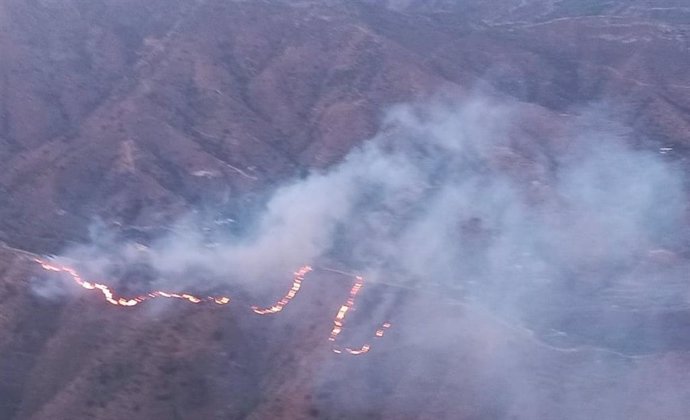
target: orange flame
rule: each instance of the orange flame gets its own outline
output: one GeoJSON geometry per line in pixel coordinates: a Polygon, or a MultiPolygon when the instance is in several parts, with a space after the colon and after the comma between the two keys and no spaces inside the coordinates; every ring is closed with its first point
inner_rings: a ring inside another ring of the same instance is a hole
{"type": "MultiPolygon", "coordinates": [[[[355,310],[354,306],[356,297],[359,292],[363,287],[364,283],[364,279],[360,276],[356,276],[355,281],[350,291],[349,296],[344,304],[340,308],[333,321],[333,326],[328,341],[335,342],[338,336],[342,332],[344,321],[348,312],[355,310]]],[[[371,345],[367,343],[361,346],[359,349],[345,348],[345,351],[349,354],[354,355],[358,355],[366,353],[371,349],[371,345]]],[[[387,329],[391,326],[390,322],[386,322],[375,332],[375,337],[379,338],[383,337],[385,329],[387,329]]],[[[334,353],[341,354],[342,350],[339,348],[334,346],[332,349],[334,353]]]]}
{"type": "MultiPolygon", "coordinates": [[[[116,298],[114,293],[109,286],[84,280],[76,270],[65,265],[45,261],[34,257],[35,262],[39,264],[44,270],[68,274],[77,285],[87,290],[97,290],[101,292],[107,302],[115,306],[132,307],[148,300],[159,298],[179,299],[195,304],[210,302],[220,305],[228,305],[231,301],[230,296],[212,296],[200,297],[188,293],[172,292],[158,290],[130,298],[120,297],[116,298]]],[[[264,308],[256,306],[250,306],[253,312],[260,315],[274,314],[282,311],[296,296],[300,290],[305,276],[314,269],[310,265],[305,265],[295,272],[292,286],[286,294],[272,306],[264,308]]],[[[334,342],[342,331],[347,313],[355,310],[354,306],[356,297],[364,285],[364,279],[360,276],[355,276],[355,281],[345,302],[339,309],[333,321],[333,327],[329,336],[328,340],[334,342]]],[[[357,349],[349,348],[344,349],[347,354],[354,355],[360,355],[369,352],[372,345],[367,343],[357,349]]],[[[391,327],[391,322],[385,322],[375,333],[375,338],[383,337],[385,330],[391,327]]],[[[332,351],[337,354],[342,354],[343,350],[333,345],[332,351]]]]}
{"type": "Polygon", "coordinates": [[[293,284],[291,288],[284,297],[271,307],[265,308],[260,308],[256,306],[252,306],[252,310],[257,314],[262,315],[278,313],[296,296],[300,289],[305,275],[312,271],[312,267],[307,265],[302,267],[294,273],[293,284]]]}
{"type": "Polygon", "coordinates": [[[113,292],[108,285],[86,281],[80,276],[78,272],[70,267],[48,262],[38,259],[33,259],[45,270],[68,274],[72,279],[76,283],[83,288],[89,290],[99,290],[104,296],[106,301],[111,304],[117,306],[133,307],[145,301],[157,298],[169,298],[185,300],[191,303],[197,304],[203,301],[209,301],[220,305],[224,305],[230,303],[230,297],[224,296],[210,296],[203,298],[186,293],[180,293],[161,291],[161,290],[151,292],[131,298],[125,298],[121,297],[116,299],[113,292]]]}

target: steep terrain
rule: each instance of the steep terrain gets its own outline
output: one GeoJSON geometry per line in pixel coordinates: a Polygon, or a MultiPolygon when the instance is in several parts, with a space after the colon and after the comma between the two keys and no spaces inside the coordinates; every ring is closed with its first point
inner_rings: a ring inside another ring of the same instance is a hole
{"type": "Polygon", "coordinates": [[[682,147],[688,128],[688,26],[680,17],[688,11],[680,6],[672,10],[643,5],[604,8],[612,14],[589,15],[575,6],[538,6],[542,14],[519,13],[507,4],[484,10],[480,6],[429,6],[427,2],[388,8],[374,2],[147,2],[48,2],[30,3],[7,0],[2,4],[2,117],[0,151],[4,164],[0,180],[0,231],[3,239],[53,251],[67,240],[84,237],[84,227],[96,214],[129,225],[153,225],[205,200],[236,202],[247,193],[309,167],[323,167],[339,160],[353,145],[375,133],[384,106],[449,90],[472,90],[480,80],[509,95],[563,113],[590,101],[615,100],[627,105],[625,118],[643,137],[663,145],[682,147]]]}
{"type": "MultiPolygon", "coordinates": [[[[180,302],[160,303],[127,311],[105,306],[96,296],[76,289],[44,298],[32,288],[40,270],[22,250],[39,254],[59,253],[68,244],[87,240],[89,226],[97,219],[123,234],[145,239],[189,211],[222,206],[226,217],[237,218],[259,204],[266,190],[315,168],[328,168],[378,131],[387,106],[442,95],[464,98],[479,89],[527,103],[532,113],[527,131],[535,140],[557,133],[562,121],[590,103],[623,103],[617,118],[631,128],[633,146],[656,151],[663,147],[668,159],[686,169],[690,138],[690,9],[684,1],[485,1],[361,0],[357,1],[99,0],[0,0],[0,241],[8,245],[0,249],[0,419],[384,418],[397,419],[572,418],[562,413],[587,400],[575,418],[683,419],[688,411],[689,358],[684,340],[665,350],[632,355],[592,346],[568,351],[537,340],[531,332],[504,323],[471,303],[460,304],[448,297],[377,286],[372,293],[396,297],[398,304],[418,308],[418,316],[392,320],[424,332],[425,320],[462,312],[462,321],[444,326],[443,346],[457,349],[457,357],[438,364],[424,334],[414,339],[392,332],[365,358],[334,358],[327,340],[332,315],[347,294],[352,279],[331,273],[316,274],[285,318],[254,318],[240,308],[193,307],[180,302]],[[534,369],[525,383],[508,379],[520,373],[515,354],[534,369]],[[613,376],[601,376],[596,366],[613,366],[613,376]],[[530,390],[512,398],[515,387],[530,390]]],[[[690,318],[684,311],[671,321],[680,332],[690,318]]],[[[279,278],[272,292],[278,297],[290,282],[279,278]]]]}

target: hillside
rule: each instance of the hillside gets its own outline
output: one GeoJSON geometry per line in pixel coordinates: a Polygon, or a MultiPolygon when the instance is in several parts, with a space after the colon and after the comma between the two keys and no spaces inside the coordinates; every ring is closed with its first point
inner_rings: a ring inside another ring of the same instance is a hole
{"type": "MultiPolygon", "coordinates": [[[[566,239],[583,238],[582,242],[553,250],[550,261],[582,258],[557,272],[567,287],[546,285],[534,299],[527,285],[508,300],[500,283],[484,287],[463,284],[463,292],[434,283],[423,287],[414,268],[395,266],[405,275],[365,285],[356,338],[368,337],[385,315],[395,326],[364,357],[334,357],[327,339],[334,314],[352,286],[352,277],[321,269],[366,270],[371,259],[385,265],[390,254],[438,239],[429,234],[405,248],[379,246],[403,222],[387,224],[388,217],[413,217],[419,185],[392,188],[403,210],[382,204],[371,215],[362,209],[384,196],[386,186],[357,195],[349,213],[376,227],[370,231],[333,227],[333,237],[372,241],[374,250],[345,245],[322,254],[304,288],[282,317],[255,317],[241,303],[227,308],[178,302],[151,302],[130,310],[108,306],[98,295],[70,286],[35,286],[60,278],[42,272],[30,255],[63,255],[106,234],[156,249],[186,216],[202,214],[207,231],[227,222],[237,231],[252,229],[253,217],[271,206],[268,196],[292,183],[340,173],[370,138],[383,139],[382,150],[404,148],[406,121],[388,128],[386,114],[394,105],[434,102],[472,103],[478,95],[517,110],[516,122],[502,131],[511,144],[493,146],[472,174],[485,187],[484,173],[495,171],[527,186],[529,198],[549,211],[570,199],[558,183],[571,173],[558,168],[580,138],[571,133],[610,116],[629,148],[620,156],[653,162],[650,172],[628,164],[629,182],[642,188],[602,189],[611,200],[636,194],[655,201],[659,183],[651,182],[653,193],[643,188],[647,179],[669,180],[665,172],[687,176],[690,139],[690,7],[683,1],[466,0],[341,0],[117,0],[0,0],[0,333],[0,419],[348,419],[533,419],[570,418],[684,419],[690,408],[688,395],[690,304],[683,274],[687,268],[687,209],[683,203],[684,225],[671,228],[656,221],[650,238],[635,234],[598,242],[588,229],[597,212],[546,220],[566,239]],[[492,305],[520,306],[520,320],[492,305]],[[610,243],[638,247],[619,258],[610,243]],[[610,266],[594,262],[596,252],[611,258],[610,266]],[[578,297],[576,306],[563,298],[564,289],[578,297]],[[625,291],[616,281],[625,272],[625,291]]],[[[275,273],[265,288],[229,290],[212,269],[182,284],[203,293],[221,291],[269,301],[289,289],[290,273],[275,273]]],[[[458,227],[434,230],[467,239],[467,268],[476,262],[471,252],[498,237],[487,221],[467,216],[458,227]]],[[[460,160],[429,160],[438,167],[419,166],[430,186],[460,160]]],[[[503,122],[490,105],[467,118],[488,131],[503,122]]],[[[327,199],[337,191],[305,188],[304,201],[327,199]]],[[[278,255],[312,243],[285,240],[270,251],[278,255]]],[[[125,291],[138,290],[123,267],[118,273],[125,291]]],[[[377,165],[357,170],[375,179],[377,165]]],[[[404,154],[425,157],[422,146],[404,154]]],[[[420,122],[422,136],[437,132],[420,122]]],[[[548,230],[537,223],[528,234],[548,230]]],[[[302,218],[319,222],[310,212],[302,218]]]]}

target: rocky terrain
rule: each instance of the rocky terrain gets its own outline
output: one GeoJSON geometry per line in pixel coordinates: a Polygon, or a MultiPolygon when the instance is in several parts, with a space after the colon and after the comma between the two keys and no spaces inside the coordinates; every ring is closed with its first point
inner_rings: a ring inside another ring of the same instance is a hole
{"type": "MultiPolygon", "coordinates": [[[[445,95],[468,98],[478,89],[525,104],[532,114],[523,131],[537,141],[560,131],[563,122],[591,103],[617,103],[617,119],[630,130],[630,145],[657,153],[687,172],[690,137],[690,8],[685,1],[498,0],[494,1],[345,0],[152,0],[148,1],[0,0],[0,240],[4,245],[0,252],[0,419],[213,419],[244,418],[531,419],[576,418],[684,419],[690,410],[688,308],[651,319],[641,316],[624,327],[663,338],[664,346],[631,351],[612,337],[606,346],[596,333],[565,347],[543,340],[529,330],[507,323],[471,303],[379,285],[371,293],[396,296],[397,304],[419,309],[393,321],[424,332],[426,319],[449,319],[443,337],[410,337],[394,330],[363,358],[333,358],[328,342],[329,320],[351,286],[349,278],[326,272],[308,286],[285,318],[255,319],[239,308],[194,307],[177,302],[157,303],[130,311],[107,307],[94,295],[72,290],[45,299],[30,287],[40,275],[29,254],[59,254],[67,245],[88,241],[88,229],[97,218],[113,230],[145,241],[188,212],[222,205],[225,218],[239,218],[260,204],[264,193],[282,181],[337,164],[354,148],[379,131],[384,111],[391,105],[445,95]],[[439,341],[444,349],[456,349],[452,359],[434,357],[439,341]],[[531,374],[515,381],[524,368],[531,374]],[[596,368],[607,365],[606,376],[596,368]]],[[[647,264],[677,263],[683,252],[668,253],[647,264]]],[[[283,294],[287,278],[273,290],[283,294]]]]}

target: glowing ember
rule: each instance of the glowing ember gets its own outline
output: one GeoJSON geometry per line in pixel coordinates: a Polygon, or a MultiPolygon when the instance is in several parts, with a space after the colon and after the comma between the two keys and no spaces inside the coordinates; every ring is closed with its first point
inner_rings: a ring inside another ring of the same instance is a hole
{"type": "MultiPolygon", "coordinates": [[[[107,302],[115,306],[132,307],[146,301],[158,298],[179,299],[195,304],[210,302],[219,305],[229,304],[232,300],[227,296],[214,296],[200,297],[187,293],[172,292],[160,290],[129,298],[117,297],[108,285],[85,281],[76,270],[67,266],[34,258],[35,262],[39,264],[44,270],[67,274],[78,285],[87,290],[97,290],[101,292],[107,302]]],[[[296,296],[300,290],[305,276],[314,269],[306,264],[294,273],[292,286],[286,294],[272,306],[263,308],[256,306],[250,306],[253,312],[260,315],[274,314],[282,311],[296,296]]],[[[355,280],[345,303],[341,305],[333,321],[333,327],[329,336],[328,340],[334,343],[343,329],[344,322],[348,312],[353,311],[356,297],[364,285],[364,279],[360,276],[355,276],[355,280]]],[[[364,354],[370,351],[371,345],[367,343],[357,349],[349,348],[344,348],[345,354],[356,355],[364,354]]],[[[375,333],[376,338],[383,337],[385,331],[392,325],[386,321],[375,333]]],[[[335,346],[331,350],[337,354],[342,354],[343,350],[335,346]]]]}
{"type": "Polygon", "coordinates": [[[131,298],[125,298],[121,297],[115,300],[114,294],[109,287],[103,284],[89,282],[82,279],[76,270],[66,266],[48,262],[38,259],[33,259],[45,270],[69,274],[73,281],[83,288],[89,290],[99,290],[104,296],[106,301],[112,305],[130,307],[135,306],[145,301],[157,298],[168,298],[185,300],[192,303],[197,304],[203,301],[208,301],[213,302],[219,305],[223,305],[230,302],[230,298],[225,296],[211,297],[202,298],[186,293],[178,293],[162,291],[155,291],[142,295],[131,298]]]}
{"type": "MultiPolygon", "coordinates": [[[[356,297],[359,292],[362,288],[364,284],[364,279],[360,276],[356,276],[348,298],[344,304],[340,308],[334,319],[332,329],[329,337],[329,341],[334,342],[343,329],[343,324],[348,311],[353,311],[356,297]]],[[[349,354],[354,355],[358,355],[366,353],[370,350],[371,346],[370,344],[364,344],[360,349],[345,348],[345,351],[349,354]]],[[[375,332],[375,337],[378,338],[383,337],[385,329],[387,329],[392,325],[388,322],[386,322],[375,332]]],[[[333,352],[341,355],[342,351],[337,347],[333,347],[333,352]]]]}
{"type": "Polygon", "coordinates": [[[360,349],[356,350],[348,348],[346,350],[349,354],[356,355],[364,354],[370,350],[370,345],[368,344],[364,344],[360,349]]]}
{"type": "Polygon", "coordinates": [[[392,323],[386,322],[381,326],[381,328],[376,331],[375,336],[378,337],[383,337],[385,330],[386,329],[390,328],[391,324],[392,323]]]}
{"type": "Polygon", "coordinates": [[[252,306],[252,310],[257,314],[262,315],[278,313],[295,297],[301,288],[301,284],[306,274],[312,271],[312,267],[307,265],[302,267],[294,273],[293,284],[291,288],[285,296],[275,304],[273,306],[266,308],[260,308],[256,306],[252,306]]]}
{"type": "Polygon", "coordinates": [[[360,275],[355,277],[355,282],[352,287],[348,298],[344,304],[340,308],[334,320],[334,325],[332,330],[330,334],[329,341],[335,341],[337,336],[342,332],[343,322],[347,313],[354,305],[355,300],[356,296],[361,289],[363,285],[363,279],[360,275]]]}

